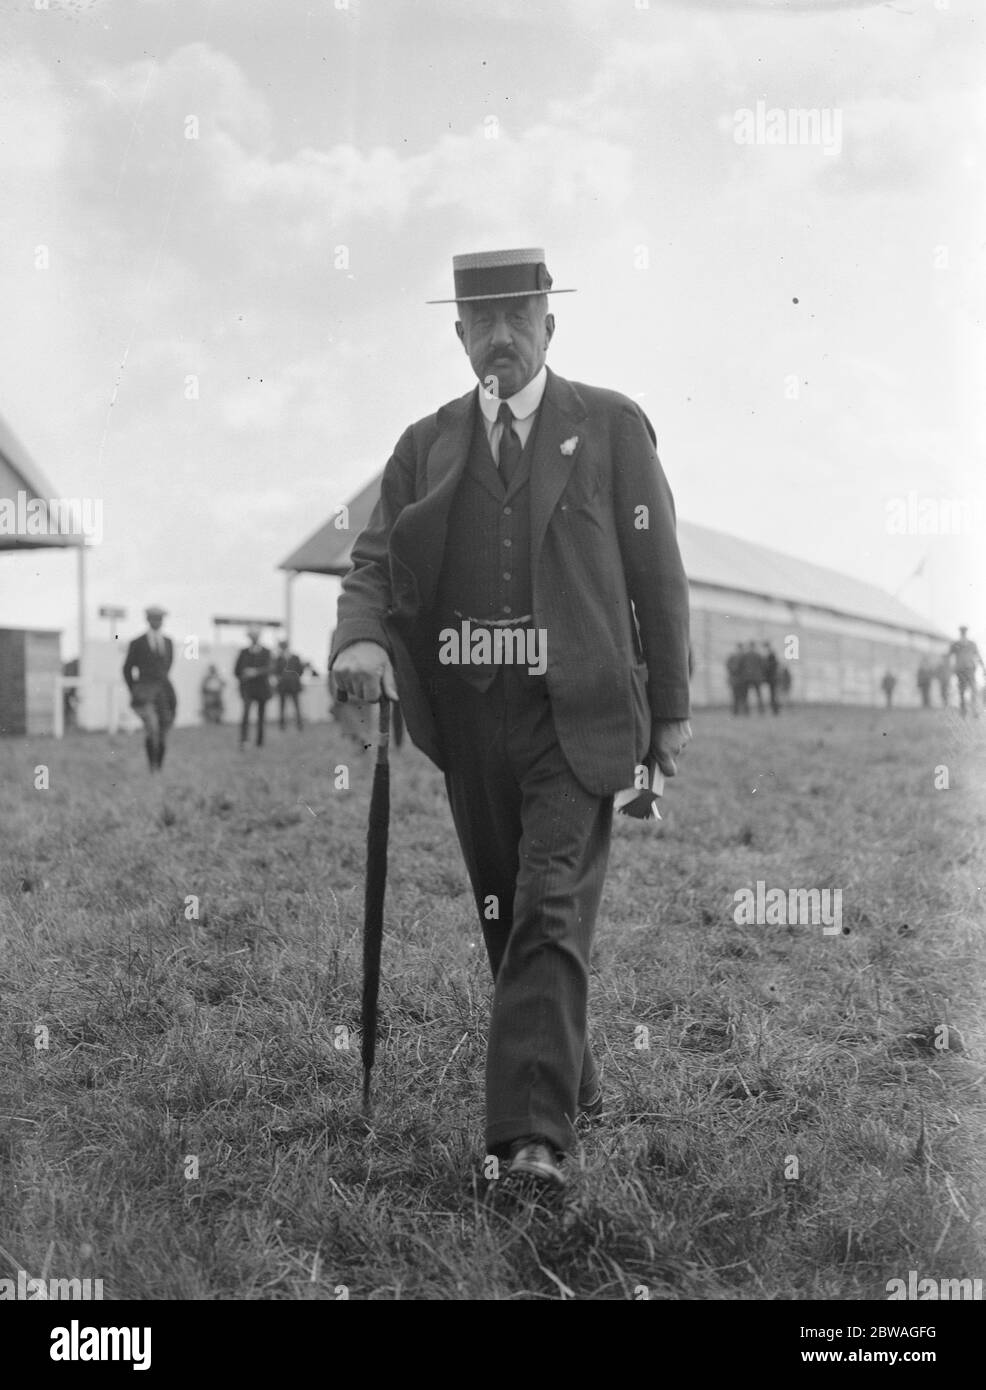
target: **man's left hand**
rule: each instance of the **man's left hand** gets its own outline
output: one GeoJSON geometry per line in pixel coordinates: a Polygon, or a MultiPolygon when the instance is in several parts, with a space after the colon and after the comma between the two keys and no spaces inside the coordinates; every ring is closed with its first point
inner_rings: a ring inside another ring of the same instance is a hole
{"type": "Polygon", "coordinates": [[[674,777],[677,772],[676,759],[692,739],[692,730],[689,720],[676,720],[672,721],[655,721],[653,725],[650,754],[665,777],[674,777]]]}

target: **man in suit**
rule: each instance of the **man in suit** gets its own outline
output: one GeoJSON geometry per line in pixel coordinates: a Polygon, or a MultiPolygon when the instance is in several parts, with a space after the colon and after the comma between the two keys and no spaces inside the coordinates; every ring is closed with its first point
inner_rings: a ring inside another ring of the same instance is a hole
{"type": "Polygon", "coordinates": [[[780,711],[780,705],[778,699],[778,688],[779,666],[778,659],[770,643],[766,641],[763,643],[764,651],[761,660],[761,667],[764,681],[768,688],[771,711],[776,716],[780,711]]]}
{"type": "Polygon", "coordinates": [[[290,652],[287,639],[279,639],[278,650],[274,657],[272,670],[279,701],[279,728],[284,731],[286,724],[286,707],[289,699],[293,704],[298,731],[302,729],[303,723],[299,697],[302,689],[302,677],[308,665],[298,656],[290,652]]]}
{"type": "Polygon", "coordinates": [[[271,651],[260,644],[260,628],[251,626],[248,630],[249,645],[238,653],[233,675],[238,679],[242,704],[242,714],[238,746],[243,749],[247,741],[251,708],[255,703],[257,708],[256,747],[263,747],[266,705],[271,693],[270,685],[271,651]]]}
{"type": "Polygon", "coordinates": [[[740,714],[742,704],[745,699],[745,686],[741,674],[743,650],[742,645],[738,643],[735,650],[728,657],[726,663],[727,680],[731,690],[732,712],[734,716],[740,714]]]}
{"type": "Polygon", "coordinates": [[[749,641],[741,656],[740,672],[744,687],[743,694],[742,713],[749,713],[748,695],[751,690],[755,693],[760,715],[764,714],[764,703],[761,688],[764,677],[762,660],[753,641],[749,641]]]}
{"type": "Polygon", "coordinates": [[[656,454],[653,428],[636,403],[619,393],[567,382],[544,365],[555,322],[546,301],[552,283],[540,248],[455,257],[455,300],[460,314],[455,330],[481,385],[406,429],[385,469],[379,502],[353,550],[353,567],[343,583],[331,658],[335,691],[361,701],[400,697],[409,734],[443,772],[495,982],[486,1065],[487,1152],[506,1160],[510,1177],[561,1188],[579,1114],[591,1117],[602,1109],[600,1080],[586,1030],[589,956],[609,848],[614,792],[649,781],[656,765],[668,777],[689,738],[688,591],[676,541],[673,499],[656,454]]]}
{"type": "Polygon", "coordinates": [[[982,668],[986,673],[986,668],[976,643],[967,637],[967,626],[960,626],[959,631],[959,638],[949,646],[949,656],[954,668],[957,680],[960,713],[964,718],[966,714],[966,696],[968,692],[971,710],[974,717],[978,717],[976,677],[978,668],[982,668]]]}
{"type": "Polygon", "coordinates": [[[145,746],[151,771],[160,770],[164,759],[167,732],[174,721],[177,703],[175,691],[168,676],[173,660],[173,643],[161,630],[166,610],[153,604],[145,610],[149,629],[129,643],[122,673],[131,697],[131,706],[142,721],[145,731],[145,746]]]}

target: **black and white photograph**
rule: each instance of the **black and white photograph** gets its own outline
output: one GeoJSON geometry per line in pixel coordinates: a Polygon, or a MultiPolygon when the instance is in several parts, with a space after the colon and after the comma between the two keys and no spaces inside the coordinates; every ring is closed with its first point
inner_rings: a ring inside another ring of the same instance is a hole
{"type": "Polygon", "coordinates": [[[39,1368],[73,1361],[176,1374],[219,1303],[248,1369],[250,1328],[349,1326],[283,1306],[314,1302],[658,1302],[658,1336],[721,1354],[751,1325],[768,1364],[793,1371],[813,1361],[958,1368],[975,1319],[986,1276],[986,331],[986,14],[976,0],[241,0],[6,0],[0,32],[0,1301],[35,1305],[19,1339],[39,1368]]]}

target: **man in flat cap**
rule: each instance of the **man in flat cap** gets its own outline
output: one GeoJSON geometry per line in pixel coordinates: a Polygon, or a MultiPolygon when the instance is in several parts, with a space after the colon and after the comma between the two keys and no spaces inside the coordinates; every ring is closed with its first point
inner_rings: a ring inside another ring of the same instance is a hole
{"type": "Polygon", "coordinates": [[[635,402],[615,392],[564,381],[544,365],[555,324],[546,299],[552,285],[541,248],[454,257],[455,300],[456,331],[480,385],[407,428],[385,468],[379,502],[353,549],[353,565],[343,584],[331,657],[335,691],[360,701],[400,698],[410,737],[442,769],[495,980],[486,1068],[487,1152],[507,1161],[507,1176],[560,1189],[580,1113],[591,1118],[603,1108],[599,1078],[586,1030],[590,949],[608,853],[615,793],[676,772],[675,759],[689,740],[688,591],[676,541],[673,499],[657,457],[653,428],[635,402]]]}
{"type": "Polygon", "coordinates": [[[148,629],[130,643],[123,668],[123,675],[131,696],[131,705],[145,728],[145,746],[151,771],[160,770],[164,759],[167,733],[175,719],[177,699],[168,675],[173,661],[173,643],[161,630],[166,611],[157,605],[152,605],[145,610],[148,629]]]}

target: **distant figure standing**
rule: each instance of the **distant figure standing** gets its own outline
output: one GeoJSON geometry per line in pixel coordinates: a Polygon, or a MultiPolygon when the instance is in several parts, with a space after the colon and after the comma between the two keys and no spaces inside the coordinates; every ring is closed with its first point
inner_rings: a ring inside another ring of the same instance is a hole
{"type": "Polygon", "coordinates": [[[290,652],[287,639],[279,639],[278,649],[273,661],[273,674],[279,701],[279,728],[284,731],[286,724],[286,706],[289,699],[293,703],[297,727],[299,731],[303,728],[303,723],[299,697],[302,689],[302,677],[308,664],[302,661],[300,657],[290,652]]]}
{"type": "Polygon", "coordinates": [[[145,746],[151,771],[160,770],[163,764],[167,731],[174,722],[177,699],[168,675],[173,661],[173,642],[160,631],[166,611],[157,605],[152,605],[145,610],[149,629],[130,643],[123,668],[123,676],[131,696],[131,706],[141,720],[145,730],[145,746]]]}
{"type": "Polygon", "coordinates": [[[986,666],[980,653],[977,644],[967,637],[967,627],[959,626],[959,638],[949,647],[949,654],[957,679],[960,712],[964,718],[966,711],[966,693],[968,692],[970,706],[974,717],[978,717],[976,678],[977,665],[986,672],[986,666]]]}
{"type": "Polygon", "coordinates": [[[764,652],[761,659],[764,679],[768,687],[771,710],[775,716],[781,711],[778,696],[779,660],[769,642],[763,642],[764,652]]]}
{"type": "Polygon", "coordinates": [[[778,678],[778,689],[783,698],[785,704],[789,703],[790,694],[792,683],[792,676],[790,666],[786,663],[780,667],[778,678]]]}
{"type": "Polygon", "coordinates": [[[928,656],[924,654],[917,670],[916,683],[920,693],[922,708],[931,708],[931,687],[935,674],[935,670],[928,656]]]}
{"type": "Polygon", "coordinates": [[[740,713],[741,700],[743,693],[743,688],[741,675],[742,645],[738,643],[735,651],[730,654],[726,662],[727,680],[731,691],[732,711],[734,716],[740,713]]]}
{"type": "Polygon", "coordinates": [[[949,692],[951,680],[951,671],[950,648],[944,654],[935,670],[935,677],[939,685],[942,708],[947,708],[949,704],[949,692]]]}
{"type": "Polygon", "coordinates": [[[759,712],[762,716],[765,712],[761,687],[764,677],[762,660],[756,649],[755,643],[751,641],[742,653],[740,661],[740,672],[743,684],[742,713],[749,713],[748,700],[751,688],[755,691],[759,712]]]}
{"type": "Polygon", "coordinates": [[[248,737],[250,713],[253,704],[257,705],[257,729],[256,744],[259,749],[263,744],[266,705],[271,693],[270,686],[271,652],[260,644],[260,629],[252,626],[248,631],[250,645],[239,652],[233,673],[239,682],[243,706],[239,740],[241,750],[245,745],[248,737]]]}
{"type": "Polygon", "coordinates": [[[210,664],[208,670],[201,683],[202,711],[203,718],[206,723],[219,724],[223,722],[224,708],[223,691],[226,683],[214,664],[210,664]]]}
{"type": "Polygon", "coordinates": [[[885,696],[886,706],[888,710],[892,707],[893,694],[897,683],[897,678],[889,670],[885,672],[880,684],[885,696]]]}

